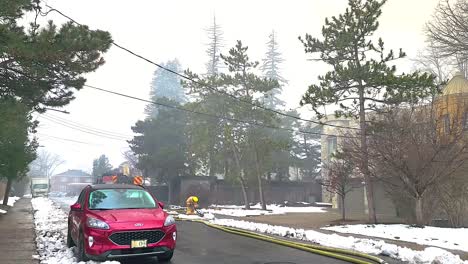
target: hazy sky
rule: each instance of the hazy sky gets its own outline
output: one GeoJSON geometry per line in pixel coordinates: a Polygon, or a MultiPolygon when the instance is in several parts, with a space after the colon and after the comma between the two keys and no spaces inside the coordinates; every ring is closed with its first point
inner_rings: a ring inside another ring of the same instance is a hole
{"type": "MultiPolygon", "coordinates": [[[[208,40],[204,30],[211,25],[214,13],[224,33],[225,45],[224,52],[234,45],[236,40],[242,40],[245,45],[249,46],[249,56],[253,59],[261,61],[266,50],[266,42],[271,31],[275,30],[280,49],[285,60],[282,73],[290,84],[284,88],[282,99],[286,101],[289,108],[297,108],[301,96],[310,84],[316,81],[317,76],[325,71],[322,64],[310,61],[297,37],[308,33],[318,37],[325,18],[343,12],[347,5],[347,0],[310,0],[306,1],[246,0],[227,1],[221,0],[204,1],[182,0],[161,1],[157,0],[120,1],[112,0],[82,0],[78,1],[48,0],[49,4],[93,29],[109,30],[116,42],[157,62],[163,62],[177,57],[184,68],[189,68],[193,71],[202,73],[207,59],[205,52],[208,40]]],[[[85,133],[48,120],[39,116],[41,123],[39,130],[40,144],[47,150],[61,156],[66,162],[55,173],[68,169],[82,169],[90,172],[92,165],[92,160],[102,154],[106,154],[115,167],[124,161],[122,154],[129,146],[124,140],[116,140],[85,133]]],[[[69,115],[49,111],[48,115],[92,128],[117,133],[130,139],[132,134],[131,127],[136,121],[144,117],[144,103],[85,88],[76,94],[76,100],[66,107],[69,115]]],[[[423,25],[429,20],[438,0],[389,0],[384,7],[380,22],[380,28],[376,35],[382,37],[387,48],[402,48],[410,57],[414,57],[424,46],[423,25]]],[[[106,63],[94,73],[87,75],[88,84],[139,97],[148,98],[150,84],[155,67],[116,48],[112,47],[105,55],[106,63]]],[[[410,60],[399,62],[400,70],[409,71],[413,65],[410,60]]],[[[51,13],[47,18],[61,23],[66,20],[56,14],[51,13]]]]}

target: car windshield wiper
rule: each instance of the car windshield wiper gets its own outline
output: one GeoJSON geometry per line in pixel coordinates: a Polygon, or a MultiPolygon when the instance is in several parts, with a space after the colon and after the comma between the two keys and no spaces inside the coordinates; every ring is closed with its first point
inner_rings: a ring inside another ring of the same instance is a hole
{"type": "Polygon", "coordinates": [[[89,209],[92,210],[115,210],[115,208],[92,208],[94,209],[89,209]]]}

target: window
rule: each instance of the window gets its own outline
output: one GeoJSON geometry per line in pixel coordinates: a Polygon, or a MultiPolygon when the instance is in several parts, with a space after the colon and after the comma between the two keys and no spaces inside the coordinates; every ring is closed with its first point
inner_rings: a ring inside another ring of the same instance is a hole
{"type": "Polygon", "coordinates": [[[336,136],[332,136],[332,137],[327,138],[327,154],[328,160],[330,160],[332,156],[335,152],[337,147],[337,138],[336,136]]]}
{"type": "Polygon", "coordinates": [[[444,132],[445,134],[449,134],[450,132],[450,119],[449,114],[445,114],[447,115],[442,116],[442,119],[444,128],[444,132]]]}
{"type": "Polygon", "coordinates": [[[83,209],[85,198],[86,189],[83,189],[78,198],[77,203],[79,203],[82,207],[83,209]]]}
{"type": "Polygon", "coordinates": [[[134,209],[153,208],[157,208],[156,202],[153,198],[147,191],[138,189],[104,189],[100,190],[96,190],[91,192],[89,196],[89,209],[94,210],[119,209],[134,209]]]}

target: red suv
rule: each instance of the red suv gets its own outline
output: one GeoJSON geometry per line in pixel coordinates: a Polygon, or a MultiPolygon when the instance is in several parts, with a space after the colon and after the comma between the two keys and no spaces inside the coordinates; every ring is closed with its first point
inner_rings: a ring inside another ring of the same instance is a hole
{"type": "Polygon", "coordinates": [[[132,257],[157,256],[159,261],[168,261],[172,258],[176,243],[177,233],[174,218],[163,211],[163,203],[157,201],[147,190],[139,186],[120,184],[100,184],[84,187],[76,203],[71,206],[68,221],[67,247],[77,246],[79,261],[114,259],[132,257]]]}

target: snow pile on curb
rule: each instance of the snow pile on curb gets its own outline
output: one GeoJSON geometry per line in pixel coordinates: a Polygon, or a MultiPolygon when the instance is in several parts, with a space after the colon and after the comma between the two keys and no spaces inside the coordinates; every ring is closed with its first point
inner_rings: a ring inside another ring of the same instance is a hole
{"type": "Polygon", "coordinates": [[[218,225],[239,228],[257,232],[308,241],[325,246],[347,249],[377,255],[383,255],[407,262],[421,264],[429,264],[433,263],[444,264],[468,264],[468,261],[463,261],[460,257],[440,248],[429,247],[422,251],[418,251],[388,243],[381,240],[362,239],[358,238],[341,236],[336,234],[325,234],[312,230],[296,229],[288,227],[271,225],[231,219],[214,219],[209,222],[218,225]]]}
{"type": "Polygon", "coordinates": [[[209,213],[205,213],[203,217],[202,217],[198,215],[193,215],[179,214],[176,216],[180,219],[193,220],[210,220],[215,219],[215,217],[214,215],[209,213]]]}
{"type": "Polygon", "coordinates": [[[293,206],[292,207],[281,205],[273,204],[267,205],[267,211],[261,209],[260,203],[255,205],[251,206],[251,210],[245,210],[244,206],[230,205],[214,205],[210,206],[215,208],[213,209],[202,209],[201,211],[203,212],[215,214],[232,216],[243,217],[247,216],[270,215],[277,215],[289,213],[319,213],[326,212],[326,208],[322,207],[308,206],[301,207],[293,206]]]}
{"type": "MultiPolygon", "coordinates": [[[[13,196],[15,197],[9,197],[8,200],[8,206],[9,206],[13,207],[16,201],[20,199],[20,197],[19,197],[13,196]]],[[[5,210],[0,209],[0,214],[5,214],[8,212],[5,210]]],[[[0,200],[0,206],[3,202],[3,200],[0,200]]]]}
{"type": "MultiPolygon", "coordinates": [[[[50,264],[74,264],[78,263],[71,248],[66,248],[67,216],[68,215],[49,199],[42,197],[31,199],[34,212],[34,216],[36,235],[36,243],[41,263],[50,264]]],[[[113,261],[106,261],[105,264],[119,264],[119,262],[113,261]]],[[[97,262],[90,261],[86,263],[92,264],[97,262]]]]}
{"type": "Polygon", "coordinates": [[[391,225],[378,224],[376,225],[364,225],[361,224],[357,225],[349,225],[326,227],[322,229],[343,233],[347,233],[391,239],[403,241],[412,242],[423,245],[434,246],[450,249],[465,251],[468,251],[468,228],[446,228],[432,227],[428,226],[423,228],[413,227],[406,225],[399,224],[391,225]]]}

